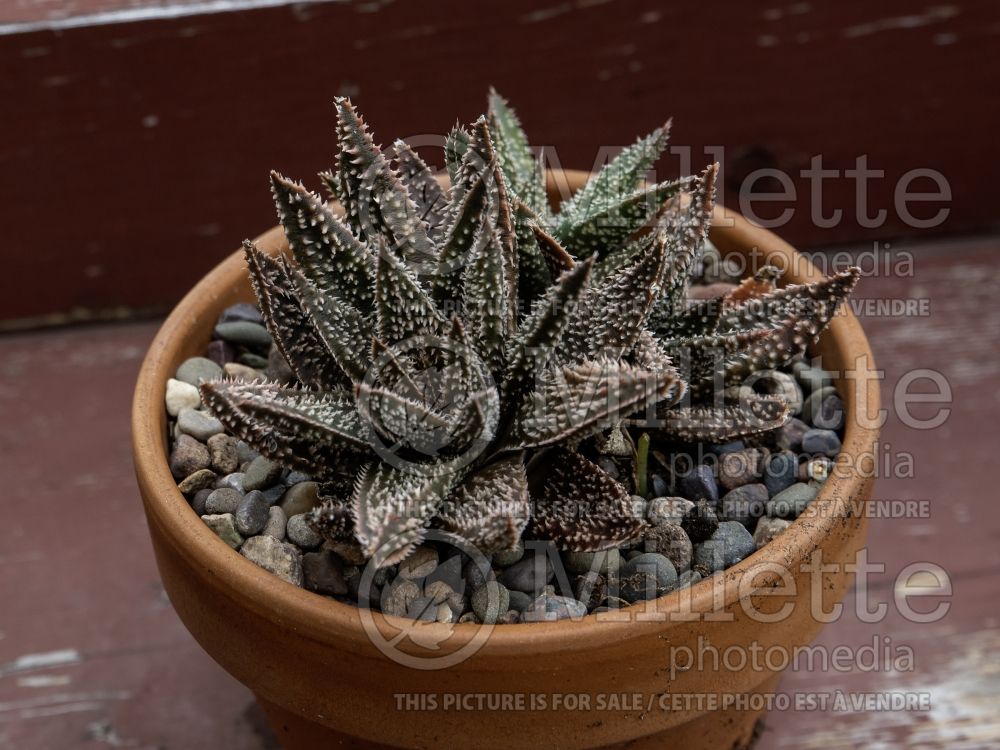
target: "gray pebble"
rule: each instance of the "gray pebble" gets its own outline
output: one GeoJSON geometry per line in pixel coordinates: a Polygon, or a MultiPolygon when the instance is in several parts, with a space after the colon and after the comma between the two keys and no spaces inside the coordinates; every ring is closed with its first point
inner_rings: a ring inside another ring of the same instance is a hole
{"type": "Polygon", "coordinates": [[[229,513],[223,514],[206,514],[201,517],[203,522],[210,528],[228,545],[234,549],[238,549],[244,542],[243,537],[237,532],[235,528],[233,515],[229,513]]]}
{"type": "Polygon", "coordinates": [[[759,483],[742,485],[734,489],[722,497],[720,510],[722,515],[726,520],[740,522],[749,529],[754,528],[758,519],[765,514],[769,497],[766,485],[759,483]]]}
{"type": "Polygon", "coordinates": [[[674,497],[657,497],[649,501],[646,517],[650,524],[654,525],[667,522],[680,523],[686,514],[694,507],[694,503],[686,498],[674,497]]]}
{"type": "Polygon", "coordinates": [[[191,408],[185,408],[180,411],[177,420],[177,426],[180,431],[193,437],[201,442],[206,442],[210,437],[224,432],[224,427],[220,421],[210,414],[191,408]]]}
{"type": "Polygon", "coordinates": [[[285,490],[280,500],[280,506],[288,517],[308,512],[320,504],[318,493],[318,483],[311,481],[292,485],[285,490]]]}
{"type": "Polygon", "coordinates": [[[710,539],[695,547],[694,556],[694,568],[703,574],[720,571],[732,566],[744,559],[754,552],[756,548],[753,537],[743,524],[733,521],[727,521],[721,523],[710,539]]]}
{"type": "MultiPolygon", "coordinates": [[[[244,536],[253,536],[262,532],[269,518],[269,505],[261,493],[253,490],[240,500],[234,515],[236,528],[244,536]]],[[[217,490],[212,494],[223,492],[232,492],[232,490],[217,490]]]]}
{"type": "Polygon", "coordinates": [[[802,444],[802,451],[807,454],[813,455],[820,454],[833,458],[839,454],[841,447],[841,442],[837,434],[831,430],[823,429],[811,429],[804,434],[802,444]]]}
{"type": "Polygon", "coordinates": [[[722,455],[719,460],[719,483],[727,491],[753,482],[760,477],[764,456],[763,452],[754,448],[749,448],[739,451],[735,451],[722,455]]]}
{"type": "Polygon", "coordinates": [[[616,575],[622,563],[620,551],[615,549],[599,552],[566,552],[562,555],[566,569],[572,573],[585,573],[593,571],[605,576],[611,571],[616,575]]]}
{"type": "Polygon", "coordinates": [[[631,603],[642,600],[658,597],[676,588],[678,576],[673,563],[664,555],[656,553],[643,553],[628,561],[623,567],[620,585],[622,598],[631,603]]]}
{"type": "Polygon", "coordinates": [[[206,510],[210,514],[235,513],[244,499],[244,495],[238,491],[230,488],[222,488],[213,490],[206,500],[206,510]]]}
{"type": "Polygon", "coordinates": [[[268,509],[268,517],[261,534],[271,536],[281,541],[285,540],[287,519],[283,510],[278,506],[273,506],[268,509]]]}
{"type": "Polygon", "coordinates": [[[196,386],[203,382],[222,378],[224,373],[221,367],[211,360],[204,357],[192,357],[181,364],[176,373],[176,379],[183,382],[196,386]]]}
{"type": "Polygon", "coordinates": [[[250,462],[260,454],[247,443],[242,440],[238,440],[236,446],[238,459],[241,464],[250,462]]]}
{"type": "Polygon", "coordinates": [[[171,472],[175,479],[180,480],[197,471],[208,468],[211,462],[210,453],[207,447],[191,436],[182,433],[176,440],[170,455],[169,464],[171,472]]]}
{"type": "Polygon", "coordinates": [[[200,490],[212,487],[217,479],[217,475],[209,469],[202,469],[192,473],[186,477],[178,484],[178,488],[181,493],[187,495],[192,495],[200,490]]]}
{"type": "Polygon", "coordinates": [[[619,479],[620,474],[617,466],[614,460],[610,456],[602,455],[598,457],[596,462],[597,466],[614,479],[619,479]]]}
{"type": "Polygon", "coordinates": [[[795,483],[798,469],[798,460],[796,455],[789,450],[771,455],[765,466],[763,480],[770,496],[774,495],[795,483]]]}
{"type": "Polygon", "coordinates": [[[238,363],[246,366],[255,370],[262,371],[268,367],[268,359],[252,352],[244,352],[243,354],[239,355],[237,359],[238,363]]]}
{"type": "Polygon", "coordinates": [[[191,501],[191,506],[195,513],[200,516],[207,514],[206,505],[207,497],[214,491],[210,488],[207,488],[197,491],[194,495],[191,501]]]}
{"type": "Polygon", "coordinates": [[[838,430],[842,428],[845,420],[845,412],[843,402],[838,394],[834,393],[826,396],[822,401],[818,409],[812,416],[812,426],[822,429],[838,430]]]}
{"type": "Polygon", "coordinates": [[[675,481],[679,494],[693,501],[703,499],[714,505],[718,502],[719,497],[717,483],[711,467],[705,464],[699,464],[688,471],[675,477],[675,481]]]}
{"type": "Polygon", "coordinates": [[[348,586],[344,575],[343,562],[339,557],[329,550],[324,550],[317,552],[311,552],[304,555],[302,561],[304,588],[320,594],[332,596],[345,596],[348,592],[348,586]]]}
{"type": "Polygon", "coordinates": [[[587,614],[587,609],[585,604],[569,597],[544,594],[535,599],[528,608],[523,611],[523,621],[528,622],[550,622],[564,619],[579,618],[587,614]]]}
{"type": "Polygon", "coordinates": [[[804,511],[816,496],[818,489],[805,483],[796,483],[776,495],[768,502],[766,510],[768,516],[780,518],[796,518],[804,511]]]}
{"type": "Polygon", "coordinates": [[[510,598],[508,590],[501,584],[495,581],[489,581],[474,591],[471,598],[471,606],[480,622],[490,624],[495,623],[502,613],[506,613],[510,607],[510,598]]]}
{"type": "Polygon", "coordinates": [[[397,578],[383,590],[381,598],[381,610],[386,614],[398,616],[406,616],[412,602],[421,596],[421,587],[412,580],[397,578]]]}
{"type": "Polygon", "coordinates": [[[294,545],[281,542],[269,536],[257,536],[246,540],[240,551],[247,559],[289,583],[302,587],[303,581],[302,555],[294,545]]]}
{"type": "Polygon", "coordinates": [[[263,325],[246,321],[231,321],[217,324],[214,330],[215,337],[233,344],[259,349],[265,351],[269,348],[272,342],[271,335],[263,325]]]}
{"type": "Polygon", "coordinates": [[[483,585],[486,581],[495,579],[495,575],[487,560],[481,563],[474,559],[469,559],[463,567],[462,574],[467,590],[474,591],[483,585]]]}
{"type": "Polygon", "coordinates": [[[286,534],[289,541],[306,550],[318,547],[323,541],[320,536],[307,522],[308,514],[301,514],[288,517],[286,528],[286,534]]]}
{"type": "Polygon", "coordinates": [[[693,545],[689,537],[680,524],[668,522],[649,527],[644,536],[644,552],[661,554],[671,561],[676,571],[682,571],[690,568],[693,551],[693,545]]]}
{"type": "Polygon", "coordinates": [[[435,570],[438,564],[438,554],[436,550],[428,546],[419,546],[405,559],[398,565],[398,576],[404,579],[413,580],[423,579],[435,570]]]}
{"type": "Polygon", "coordinates": [[[702,579],[702,575],[698,571],[692,570],[688,570],[681,573],[678,578],[678,584],[677,588],[680,589],[690,586],[698,582],[702,579]]]}
{"type": "Polygon", "coordinates": [[[522,612],[530,606],[533,600],[532,596],[523,592],[515,591],[508,591],[509,601],[509,607],[515,611],[522,612]]]}
{"type": "Polygon", "coordinates": [[[244,321],[259,324],[263,324],[263,317],[255,304],[244,302],[240,302],[227,307],[220,316],[217,322],[222,323],[236,321],[244,321]]]}
{"type": "Polygon", "coordinates": [[[814,420],[816,416],[820,414],[823,400],[829,396],[836,396],[836,389],[832,385],[822,387],[812,392],[804,401],[802,412],[802,418],[807,424],[814,425],[814,420]]]}
{"type": "Polygon", "coordinates": [[[598,573],[591,571],[578,576],[573,588],[573,595],[575,599],[584,603],[589,611],[601,604],[607,595],[607,579],[598,573]]]}
{"type": "Polygon", "coordinates": [[[284,485],[279,483],[265,489],[261,491],[270,506],[278,503],[284,496],[286,488],[284,485]]]}
{"type": "Polygon", "coordinates": [[[802,362],[793,365],[793,372],[796,378],[806,392],[810,393],[823,388],[832,386],[833,382],[833,378],[832,374],[818,367],[812,367],[802,362]]]}
{"type": "Polygon", "coordinates": [[[517,562],[524,557],[525,549],[522,541],[518,540],[514,548],[497,552],[492,555],[492,563],[498,567],[507,567],[517,562]]]}
{"type": "Polygon", "coordinates": [[[669,490],[667,481],[659,474],[652,474],[649,479],[649,489],[653,497],[659,497],[667,495],[669,490]]]}
{"type": "Polygon", "coordinates": [[[771,518],[766,516],[759,519],[753,534],[756,549],[760,549],[779,535],[791,525],[791,521],[778,518],[771,518]]]}
{"type": "Polygon", "coordinates": [[[775,442],[779,449],[797,452],[801,450],[803,436],[809,430],[809,426],[799,419],[792,417],[781,427],[775,431],[775,442]]]}
{"type": "Polygon", "coordinates": [[[243,482],[244,474],[240,472],[233,472],[220,477],[216,480],[215,488],[221,488],[226,487],[237,490],[242,493],[244,492],[243,482]]]}
{"type": "Polygon", "coordinates": [[[276,483],[282,474],[282,467],[278,464],[261,455],[253,460],[245,473],[243,484],[245,490],[261,490],[269,487],[276,483]]]}
{"type": "Polygon", "coordinates": [[[537,594],[551,581],[554,575],[554,567],[548,555],[543,550],[539,550],[536,554],[529,555],[505,569],[500,576],[500,581],[509,589],[531,594],[537,594]]]}
{"type": "Polygon", "coordinates": [[[211,467],[219,474],[225,475],[235,472],[239,465],[236,449],[236,439],[226,434],[216,434],[208,438],[207,445],[211,458],[211,467]]]}

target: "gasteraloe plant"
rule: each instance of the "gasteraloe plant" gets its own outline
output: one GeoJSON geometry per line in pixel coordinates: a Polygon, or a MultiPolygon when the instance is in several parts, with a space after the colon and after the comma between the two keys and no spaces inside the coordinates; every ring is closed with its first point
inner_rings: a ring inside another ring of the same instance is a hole
{"type": "Polygon", "coordinates": [[[773,269],[766,269],[722,299],[688,304],[687,287],[706,238],[714,197],[715,166],[696,177],[644,186],[644,178],[666,144],[666,126],[622,152],[556,213],[546,202],[544,174],[511,108],[493,92],[487,116],[448,134],[445,151],[451,186],[444,190],[425,163],[403,143],[395,143],[394,159],[377,147],[350,100],[336,100],[339,164],[321,179],[344,208],[343,218],[301,185],[272,172],[272,189],[294,262],[245,245],[253,285],[268,328],[295,376],[295,384],[216,381],[202,385],[203,398],[232,432],[275,460],[323,479],[327,501],[312,516],[317,530],[385,566],[403,559],[433,525],[490,552],[514,546],[530,521],[536,534],[566,549],[597,552],[639,537],[645,523],[630,514],[629,493],[577,450],[583,442],[641,416],[651,427],[685,440],[721,440],[782,425],[787,409],[778,397],[733,397],[731,388],[754,370],[779,366],[804,350],[854,285],[856,271],[804,287],[773,288],[773,269]],[[530,481],[526,467],[532,457],[548,468],[530,481]]]}

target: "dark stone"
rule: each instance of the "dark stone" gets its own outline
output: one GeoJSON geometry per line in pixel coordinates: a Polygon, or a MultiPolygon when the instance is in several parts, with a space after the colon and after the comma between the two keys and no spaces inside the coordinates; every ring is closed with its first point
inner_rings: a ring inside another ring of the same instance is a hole
{"type": "Polygon", "coordinates": [[[717,483],[711,467],[705,464],[698,464],[686,472],[675,477],[675,483],[680,495],[694,501],[705,499],[714,505],[718,502],[719,496],[717,483]]]}
{"type": "Polygon", "coordinates": [[[608,456],[603,455],[598,457],[596,462],[597,466],[614,479],[619,479],[620,475],[618,468],[614,460],[608,456]]]}
{"type": "Polygon", "coordinates": [[[703,575],[723,570],[739,562],[754,552],[756,547],[753,537],[749,531],[743,524],[733,521],[722,522],[710,539],[696,546],[694,552],[694,569],[703,575]]]}
{"type": "Polygon", "coordinates": [[[269,351],[266,373],[270,379],[282,383],[287,383],[292,381],[295,377],[293,372],[278,348],[272,345],[269,351]]]}
{"type": "Polygon", "coordinates": [[[826,386],[814,391],[805,399],[802,411],[802,417],[804,421],[811,425],[816,425],[815,419],[822,418],[822,405],[824,400],[830,396],[836,396],[836,389],[831,386],[826,386]]]}
{"type": "Polygon", "coordinates": [[[207,444],[213,470],[220,474],[225,475],[235,472],[239,465],[236,447],[237,441],[234,437],[224,434],[215,434],[208,439],[207,444]]]}
{"type": "Polygon", "coordinates": [[[471,558],[463,567],[463,577],[467,590],[474,591],[482,586],[489,580],[496,579],[492,569],[486,561],[478,562],[471,558]]]}
{"type": "Polygon", "coordinates": [[[226,342],[219,340],[213,340],[207,346],[205,352],[205,358],[209,359],[220,367],[234,360],[236,356],[236,350],[234,346],[226,342]]]}
{"type": "Polygon", "coordinates": [[[316,552],[310,552],[303,555],[302,563],[305,588],[316,593],[333,596],[345,596],[348,592],[348,586],[344,576],[344,568],[342,560],[335,554],[327,549],[316,552]]]}
{"type": "Polygon", "coordinates": [[[659,474],[652,474],[649,479],[648,489],[650,490],[652,497],[661,497],[667,495],[669,492],[669,486],[666,480],[659,474]]]}
{"type": "Polygon", "coordinates": [[[796,518],[805,510],[815,497],[819,489],[804,483],[796,483],[776,495],[768,502],[766,511],[768,516],[780,518],[796,518]]]}
{"type": "Polygon", "coordinates": [[[253,323],[260,325],[263,324],[263,318],[257,306],[251,303],[241,302],[227,307],[221,314],[217,322],[222,323],[237,321],[243,321],[253,323]]]}
{"type": "Polygon", "coordinates": [[[496,622],[500,615],[508,611],[510,599],[508,590],[501,584],[495,581],[488,581],[473,592],[471,599],[471,606],[480,622],[491,624],[496,622]]]}
{"type": "MultiPolygon", "coordinates": [[[[234,514],[234,521],[237,531],[245,537],[253,536],[261,533],[268,520],[270,505],[261,493],[253,490],[240,500],[234,514]]],[[[231,490],[217,490],[212,494],[223,492],[234,492],[231,490]]]]}
{"type": "Polygon", "coordinates": [[[307,512],[318,506],[320,502],[318,494],[318,482],[310,481],[292,485],[285,490],[280,500],[280,505],[285,514],[289,517],[307,512]]]}
{"type": "Polygon", "coordinates": [[[231,488],[226,487],[214,490],[208,497],[206,501],[206,509],[209,514],[214,514],[235,513],[242,503],[244,499],[243,493],[231,488]]]}
{"type": "Polygon", "coordinates": [[[517,591],[509,591],[509,608],[521,612],[522,612],[530,606],[533,600],[532,596],[523,592],[517,591]]]}
{"type": "Polygon", "coordinates": [[[678,578],[676,570],[670,560],[662,554],[654,553],[644,553],[628,561],[622,568],[621,585],[621,597],[631,603],[658,597],[676,588],[678,578]]]}
{"type": "Polygon", "coordinates": [[[732,490],[736,488],[753,482],[760,477],[764,456],[763,452],[754,448],[737,451],[733,451],[722,455],[719,460],[719,483],[727,490],[732,490]]]}
{"type": "Polygon", "coordinates": [[[170,470],[175,479],[180,480],[200,470],[209,468],[211,461],[210,451],[206,446],[188,434],[180,434],[175,442],[169,461],[170,470]]]}
{"type": "Polygon", "coordinates": [[[822,401],[817,411],[813,416],[812,426],[822,429],[839,430],[843,427],[845,419],[845,411],[843,403],[838,394],[834,393],[826,396],[822,401]]]}
{"type": "Polygon", "coordinates": [[[538,549],[504,570],[500,576],[500,581],[509,589],[531,594],[537,594],[551,581],[554,575],[554,567],[544,549],[538,549]]]}
{"type": "Polygon", "coordinates": [[[646,531],[643,544],[645,551],[662,554],[669,559],[677,571],[687,570],[691,564],[693,546],[690,538],[679,523],[666,522],[653,526],[646,531]]]}
{"type": "Polygon", "coordinates": [[[810,455],[824,455],[831,458],[837,456],[841,449],[841,441],[837,434],[831,430],[823,429],[811,429],[803,435],[802,448],[803,452],[810,455]]]}
{"type": "Polygon", "coordinates": [[[728,521],[736,521],[744,525],[748,530],[754,528],[758,519],[765,515],[769,496],[766,486],[760,483],[754,483],[735,488],[724,496],[721,501],[721,515],[728,521]]]}
{"type": "Polygon", "coordinates": [[[802,447],[802,439],[804,435],[810,428],[806,423],[799,419],[793,417],[775,432],[775,442],[779,449],[784,450],[790,450],[796,452],[800,451],[802,447]]]}
{"type": "Polygon", "coordinates": [[[214,336],[219,339],[240,346],[266,351],[271,346],[272,340],[271,335],[263,325],[244,321],[221,322],[214,328],[214,336]]]}
{"type": "Polygon", "coordinates": [[[207,514],[206,507],[206,502],[208,497],[214,491],[210,488],[208,488],[197,491],[194,495],[191,501],[191,506],[195,513],[200,516],[207,514]]]}
{"type": "Polygon", "coordinates": [[[710,447],[711,452],[718,456],[722,456],[726,454],[744,450],[746,444],[741,440],[736,440],[721,444],[714,445],[710,447]]]}
{"type": "Polygon", "coordinates": [[[681,523],[682,527],[694,544],[707,540],[717,529],[719,525],[719,520],[714,508],[704,501],[698,501],[692,509],[688,511],[681,523]]]}
{"type": "Polygon", "coordinates": [[[237,357],[237,363],[241,364],[254,369],[263,371],[268,367],[268,358],[249,352],[245,352],[237,357]]]}
{"type": "Polygon", "coordinates": [[[258,456],[250,463],[243,480],[243,486],[246,491],[261,490],[270,487],[278,481],[282,473],[282,466],[262,456],[258,456]]]}
{"type": "Polygon", "coordinates": [[[763,480],[770,497],[774,495],[795,483],[798,469],[798,457],[790,451],[783,451],[770,456],[765,466],[763,480]]]}

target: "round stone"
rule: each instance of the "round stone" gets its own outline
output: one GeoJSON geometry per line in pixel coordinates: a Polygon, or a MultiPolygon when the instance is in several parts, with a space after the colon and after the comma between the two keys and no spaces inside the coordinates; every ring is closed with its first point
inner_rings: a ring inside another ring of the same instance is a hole
{"type": "Polygon", "coordinates": [[[541,594],[523,612],[523,621],[528,622],[550,622],[565,619],[579,618],[587,615],[587,609],[584,603],[569,597],[546,594],[541,594]]]}
{"type": "Polygon", "coordinates": [[[203,522],[210,528],[228,545],[234,549],[239,549],[244,542],[243,538],[236,530],[234,522],[234,516],[230,513],[223,514],[207,514],[202,516],[203,522]]]}
{"type": "Polygon", "coordinates": [[[185,408],[180,411],[177,418],[177,426],[181,433],[187,434],[204,443],[211,437],[224,432],[224,427],[220,421],[209,413],[190,408],[185,408]]]}
{"type": "Polygon", "coordinates": [[[554,567],[549,557],[542,549],[535,554],[529,555],[505,569],[500,576],[500,581],[509,589],[531,594],[537,594],[551,581],[554,575],[554,567]]]}
{"type": "Polygon", "coordinates": [[[802,417],[804,421],[811,425],[816,425],[815,419],[821,416],[823,401],[829,396],[836,396],[836,389],[832,386],[825,386],[814,391],[805,399],[802,410],[802,417]]]}
{"type": "MultiPolygon", "coordinates": [[[[270,507],[263,495],[257,491],[252,491],[240,500],[234,514],[236,530],[245,537],[253,536],[262,532],[268,520],[270,507]]],[[[216,490],[212,493],[231,492],[231,490],[224,490],[216,490]]]]}
{"type": "Polygon", "coordinates": [[[465,608],[465,597],[460,593],[456,591],[444,580],[435,580],[424,585],[423,590],[423,595],[431,598],[435,604],[446,603],[453,611],[457,615],[461,615],[465,608]]]}
{"type": "Polygon", "coordinates": [[[766,516],[759,519],[754,530],[753,537],[756,549],[760,549],[779,535],[791,525],[791,521],[778,518],[771,518],[766,516]]]}
{"type": "Polygon", "coordinates": [[[796,455],[789,450],[771,455],[766,463],[763,475],[763,482],[768,491],[769,496],[773,496],[795,483],[798,470],[798,460],[796,455]]]}
{"type": "Polygon", "coordinates": [[[766,512],[768,516],[780,518],[796,518],[804,511],[816,496],[818,488],[802,483],[796,483],[776,495],[767,503],[766,512]]]}
{"type": "Polygon", "coordinates": [[[715,505],[719,498],[717,483],[712,468],[705,464],[699,464],[686,472],[676,476],[676,485],[680,495],[693,501],[706,500],[715,505]]]}
{"type": "Polygon", "coordinates": [[[492,559],[493,564],[498,567],[507,567],[517,562],[524,557],[525,549],[522,541],[519,540],[513,548],[497,552],[493,554],[492,559]]]}
{"type": "Polygon", "coordinates": [[[842,428],[845,420],[845,411],[843,403],[839,395],[835,393],[826,395],[823,399],[818,409],[813,415],[813,426],[821,429],[838,430],[842,428]]]}
{"type": "Polygon", "coordinates": [[[236,348],[232,345],[226,342],[219,340],[212,340],[206,347],[204,356],[217,364],[221,367],[227,362],[232,361],[236,355],[236,348]]]}
{"type": "Polygon", "coordinates": [[[810,429],[809,426],[799,419],[792,417],[781,427],[775,431],[775,442],[779,449],[797,452],[801,450],[803,436],[810,429]]]}
{"type": "Polygon", "coordinates": [[[810,455],[824,455],[831,458],[836,457],[839,453],[841,449],[841,442],[836,432],[825,429],[811,429],[804,434],[802,442],[802,451],[810,455]]]}
{"type": "Polygon", "coordinates": [[[644,548],[646,553],[657,553],[661,554],[671,561],[676,571],[682,571],[688,569],[691,564],[693,549],[693,544],[681,525],[677,523],[666,522],[650,527],[644,535],[644,548]]]}
{"type": "Polygon", "coordinates": [[[244,489],[243,484],[244,474],[240,472],[235,472],[224,475],[218,478],[215,484],[215,488],[229,487],[243,493],[244,489]]]}
{"type": "Polygon", "coordinates": [[[617,573],[622,563],[620,551],[615,549],[598,552],[569,552],[563,553],[563,561],[566,569],[572,573],[587,573],[593,571],[606,577],[610,572],[617,573]]]}
{"type": "Polygon", "coordinates": [[[515,611],[522,612],[530,606],[533,600],[532,596],[523,592],[515,591],[508,591],[509,601],[509,607],[515,611]]]}
{"type": "Polygon", "coordinates": [[[197,409],[201,403],[200,394],[197,386],[173,378],[167,380],[165,396],[165,406],[169,415],[175,417],[185,408],[197,409]]]}
{"type": "Polygon", "coordinates": [[[622,569],[620,585],[622,598],[631,603],[658,597],[674,589],[677,585],[678,575],[673,563],[664,555],[656,553],[643,553],[626,562],[622,569]]]}
{"type": "Polygon", "coordinates": [[[721,499],[721,514],[726,520],[739,522],[749,529],[754,528],[758,519],[765,514],[769,497],[766,485],[759,483],[740,486],[728,493],[721,499]]]}
{"type": "Polygon", "coordinates": [[[420,586],[413,581],[405,579],[397,578],[383,590],[381,598],[381,609],[385,614],[397,616],[406,616],[412,602],[422,595],[420,586]]]}
{"type": "Polygon", "coordinates": [[[175,479],[180,480],[200,470],[209,468],[211,462],[210,453],[207,447],[191,436],[182,433],[176,440],[170,455],[169,464],[171,472],[175,479]]]}
{"type": "Polygon", "coordinates": [[[285,540],[287,519],[283,510],[278,506],[271,506],[268,510],[268,517],[264,527],[260,533],[266,535],[273,537],[281,541],[285,540]]]}
{"type": "Polygon", "coordinates": [[[438,565],[439,560],[437,551],[430,546],[419,546],[405,559],[399,563],[398,576],[404,579],[413,580],[423,579],[432,573],[438,565]]]}
{"type": "Polygon", "coordinates": [[[662,523],[681,523],[684,517],[696,505],[691,501],[685,498],[664,496],[666,497],[657,497],[649,501],[646,518],[649,523],[654,525],[662,523]]]}
{"type": "Polygon", "coordinates": [[[756,547],[753,537],[743,524],[733,521],[727,521],[721,523],[710,539],[696,546],[694,552],[694,568],[703,574],[720,571],[732,566],[744,559],[755,551],[756,547]]]}
{"type": "Polygon", "coordinates": [[[257,306],[251,303],[239,302],[228,307],[223,311],[218,320],[219,323],[238,321],[244,321],[259,324],[263,324],[263,318],[257,306]]]}
{"type": "Polygon", "coordinates": [[[507,612],[510,607],[510,597],[507,588],[496,581],[488,581],[473,592],[471,599],[471,606],[479,621],[488,624],[495,623],[501,614],[507,612]]]}
{"type": "Polygon", "coordinates": [[[244,495],[235,489],[229,488],[221,488],[213,490],[206,500],[206,509],[208,513],[212,514],[235,513],[242,503],[244,499],[244,495]]]}
{"type": "Polygon", "coordinates": [[[728,491],[755,481],[760,476],[763,462],[764,455],[762,451],[752,448],[730,452],[721,456],[719,460],[719,483],[728,491]]]}
{"type": "Polygon", "coordinates": [[[833,383],[833,376],[829,372],[817,367],[812,367],[803,362],[793,364],[793,371],[794,375],[805,391],[811,393],[816,391],[825,387],[831,387],[833,383]]]}
{"type": "Polygon", "coordinates": [[[194,495],[191,501],[191,506],[195,513],[200,516],[207,514],[206,505],[208,496],[210,496],[213,490],[208,488],[197,491],[194,495]]]}
{"type": "Polygon", "coordinates": [[[246,321],[231,321],[217,324],[214,330],[215,337],[236,345],[267,351],[272,342],[271,335],[263,325],[246,321]]]}
{"type": "Polygon", "coordinates": [[[235,472],[239,465],[236,447],[237,440],[233,437],[223,433],[211,436],[207,441],[207,445],[211,458],[211,467],[219,474],[225,475],[235,472]]]}
{"type": "Polygon", "coordinates": [[[322,538],[308,523],[308,514],[299,514],[288,518],[286,528],[286,533],[288,540],[303,549],[309,550],[317,547],[323,542],[322,538]]]}
{"type": "Polygon", "coordinates": [[[222,378],[224,373],[221,367],[210,359],[203,357],[192,357],[181,364],[176,371],[176,379],[194,386],[198,386],[203,382],[222,378]]]}
{"type": "Polygon", "coordinates": [[[480,561],[476,559],[469,559],[464,565],[462,571],[462,576],[468,591],[473,591],[485,584],[487,580],[493,580],[495,575],[492,569],[489,565],[488,561],[480,561]]]}
{"type": "Polygon", "coordinates": [[[320,505],[320,500],[318,494],[318,482],[308,481],[291,485],[283,494],[280,500],[280,506],[288,517],[305,513],[320,505]]]}
{"type": "Polygon", "coordinates": [[[268,359],[252,352],[245,352],[237,357],[237,361],[241,364],[256,370],[261,371],[267,368],[268,364],[268,359]]]}
{"type": "Polygon", "coordinates": [[[262,456],[258,456],[250,464],[245,473],[243,484],[245,491],[260,490],[270,487],[280,479],[282,472],[282,466],[262,456]]]}
{"type": "Polygon", "coordinates": [[[649,489],[653,497],[657,497],[666,496],[669,491],[668,482],[659,474],[653,473],[649,478],[649,489]]]}
{"type": "Polygon", "coordinates": [[[345,596],[348,592],[348,587],[344,575],[343,562],[339,557],[329,550],[316,551],[303,555],[302,562],[304,587],[309,590],[320,594],[332,596],[345,596]]]}
{"type": "Polygon", "coordinates": [[[718,528],[719,520],[715,510],[706,501],[699,501],[690,509],[681,522],[682,527],[694,544],[707,540],[718,528]]]}
{"type": "Polygon", "coordinates": [[[256,536],[246,540],[240,551],[246,558],[285,581],[297,586],[303,586],[303,579],[302,556],[298,549],[293,545],[279,541],[269,536],[256,536]]]}

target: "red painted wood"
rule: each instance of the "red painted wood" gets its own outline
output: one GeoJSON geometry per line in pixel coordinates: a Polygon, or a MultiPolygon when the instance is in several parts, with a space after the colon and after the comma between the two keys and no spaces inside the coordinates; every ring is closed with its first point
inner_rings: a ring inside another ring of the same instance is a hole
{"type": "MultiPolygon", "coordinates": [[[[333,160],[331,98],[350,93],[373,123],[380,140],[444,132],[455,120],[475,117],[491,82],[513,99],[534,139],[567,166],[589,167],[602,147],[619,147],[673,115],[675,145],[694,147],[693,167],[706,163],[705,145],[725,147],[728,204],[739,205],[732,186],[757,167],[806,168],[812,154],[824,154],[826,168],[845,170],[862,154],[887,177],[870,188],[870,206],[891,209],[886,225],[873,229],[857,226],[851,180],[826,180],[824,207],[845,209],[844,223],[830,230],[813,227],[806,205],[808,184],[799,179],[795,221],[779,231],[796,243],[810,245],[913,234],[892,211],[892,189],[901,175],[914,168],[937,168],[949,179],[954,196],[944,232],[978,228],[997,221],[990,168],[998,159],[995,43],[1000,11],[990,0],[966,0],[928,9],[903,1],[716,5],[691,3],[669,7],[660,2],[501,3],[437,2],[432,13],[421,3],[321,3],[24,33],[26,20],[50,22],[54,11],[70,8],[77,22],[123,1],[83,0],[76,6],[43,2],[5,5],[0,43],[0,92],[6,105],[0,128],[0,203],[8,236],[2,250],[5,267],[0,319],[166,305],[243,239],[274,223],[265,176],[272,167],[319,186],[314,174],[333,160]]],[[[660,169],[665,176],[680,169],[676,156],[660,169]]]]}

